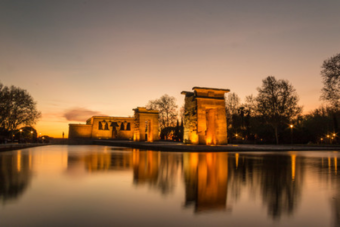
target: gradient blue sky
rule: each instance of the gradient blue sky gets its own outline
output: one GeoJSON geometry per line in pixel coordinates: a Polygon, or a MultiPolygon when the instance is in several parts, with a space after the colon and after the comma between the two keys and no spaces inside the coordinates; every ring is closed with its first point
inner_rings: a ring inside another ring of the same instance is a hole
{"type": "Polygon", "coordinates": [[[150,100],[166,94],[176,97],[180,107],[183,103],[184,97],[179,94],[183,90],[190,90],[195,86],[227,88],[236,93],[244,100],[245,96],[257,93],[256,88],[262,85],[262,79],[269,75],[289,80],[297,90],[305,113],[321,105],[319,98],[322,85],[320,67],[324,60],[340,52],[340,0],[298,0],[294,1],[254,0],[243,1],[211,0],[152,1],[146,0],[100,1],[4,0],[0,0],[0,81],[6,85],[15,85],[28,90],[38,103],[38,109],[44,114],[37,126],[38,131],[44,134],[60,137],[63,131],[67,134],[68,124],[96,115],[133,116],[132,108],[145,105],[150,100]]]}

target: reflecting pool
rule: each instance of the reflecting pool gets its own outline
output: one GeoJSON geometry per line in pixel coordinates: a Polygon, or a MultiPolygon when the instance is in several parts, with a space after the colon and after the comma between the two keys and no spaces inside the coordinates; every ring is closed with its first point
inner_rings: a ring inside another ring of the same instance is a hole
{"type": "Polygon", "coordinates": [[[71,146],[61,145],[40,147],[0,153],[0,226],[142,226],[340,226],[340,177],[338,171],[340,153],[331,151],[315,152],[218,152],[201,153],[160,152],[104,146],[71,146]]]}

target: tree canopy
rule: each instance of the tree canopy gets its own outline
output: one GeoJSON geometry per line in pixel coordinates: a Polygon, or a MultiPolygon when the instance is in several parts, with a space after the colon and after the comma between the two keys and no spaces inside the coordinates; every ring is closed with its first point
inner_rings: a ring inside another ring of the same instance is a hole
{"type": "Polygon", "coordinates": [[[175,97],[165,94],[158,99],[152,100],[150,100],[146,107],[149,109],[154,109],[159,111],[159,120],[160,128],[162,129],[166,127],[173,127],[176,125],[178,113],[177,110],[177,106],[175,97]]]}
{"type": "Polygon", "coordinates": [[[323,62],[322,69],[321,73],[323,81],[323,85],[321,99],[322,99],[329,102],[332,106],[334,108],[338,110],[340,106],[339,107],[340,101],[340,53],[328,59],[323,62]]]}
{"type": "Polygon", "coordinates": [[[36,108],[36,103],[33,99],[31,95],[25,90],[14,86],[9,87],[5,86],[0,82],[0,127],[6,130],[14,130],[20,125],[24,125],[29,126],[35,124],[38,119],[40,118],[41,114],[36,108]]]}
{"type": "Polygon", "coordinates": [[[278,80],[273,76],[269,76],[263,80],[262,87],[258,88],[258,95],[256,98],[257,107],[256,110],[259,115],[263,117],[263,119],[273,127],[275,131],[276,143],[279,143],[278,138],[278,127],[283,123],[289,123],[292,118],[296,116],[302,112],[302,107],[298,106],[298,102],[299,98],[295,90],[291,84],[286,80],[278,80]]]}

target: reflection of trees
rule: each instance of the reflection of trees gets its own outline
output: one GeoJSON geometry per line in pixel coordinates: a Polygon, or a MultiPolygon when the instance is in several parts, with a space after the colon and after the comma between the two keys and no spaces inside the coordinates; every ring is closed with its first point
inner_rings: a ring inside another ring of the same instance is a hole
{"type": "Polygon", "coordinates": [[[237,201],[243,188],[247,188],[251,196],[261,195],[263,202],[267,207],[269,215],[274,218],[278,218],[284,214],[292,214],[297,206],[300,199],[303,181],[303,158],[298,158],[294,153],[289,156],[283,155],[262,155],[258,156],[254,155],[238,154],[230,155],[229,166],[228,186],[229,196],[235,201],[237,201]]]}
{"type": "Polygon", "coordinates": [[[334,178],[336,181],[336,186],[337,192],[335,196],[334,197],[333,208],[334,206],[334,226],[339,227],[340,225],[340,190],[339,192],[340,184],[340,178],[336,175],[338,175],[338,161],[337,157],[335,157],[333,158],[334,162],[334,178]]]}
{"type": "Polygon", "coordinates": [[[340,179],[338,175],[338,158],[336,154],[334,155],[330,155],[327,157],[319,159],[316,162],[319,169],[318,174],[319,172],[319,178],[328,186],[329,186],[336,191],[335,192],[330,199],[334,226],[339,227],[340,225],[340,193],[339,189],[340,185],[340,179]]]}
{"type": "Polygon", "coordinates": [[[151,187],[161,191],[164,195],[172,192],[175,186],[177,173],[180,162],[182,156],[178,154],[170,153],[165,153],[150,151],[137,151],[134,155],[134,161],[133,165],[134,173],[134,183],[137,185],[148,183],[151,187]]]}
{"type": "Polygon", "coordinates": [[[31,165],[32,155],[22,155],[20,149],[19,151],[13,152],[9,154],[8,153],[0,155],[0,200],[6,202],[7,200],[16,199],[25,191],[31,179],[31,165]]]}
{"type": "Polygon", "coordinates": [[[334,199],[333,203],[332,206],[333,204],[334,216],[334,226],[339,227],[340,225],[340,194],[339,191],[334,199]]]}
{"type": "Polygon", "coordinates": [[[141,152],[137,151],[134,155],[133,161],[134,183],[137,184],[144,184],[142,183],[156,184],[158,176],[159,163],[160,153],[158,152],[149,151],[145,152],[141,152]]]}
{"type": "Polygon", "coordinates": [[[161,155],[159,172],[158,176],[157,187],[160,191],[161,189],[162,194],[167,194],[173,191],[175,187],[176,183],[176,179],[178,171],[178,168],[181,162],[182,156],[182,155],[166,153],[162,153],[161,155]]]}
{"type": "Polygon", "coordinates": [[[260,171],[263,202],[268,206],[268,214],[274,218],[279,218],[283,214],[292,214],[297,205],[301,195],[302,183],[303,178],[302,169],[302,162],[297,162],[301,159],[296,159],[296,155],[287,156],[283,155],[277,155],[273,156],[267,155],[263,157],[263,163],[261,173],[260,171]]]}
{"type": "Polygon", "coordinates": [[[228,153],[185,153],[183,156],[183,164],[186,195],[186,200],[185,205],[188,206],[192,204],[195,205],[195,212],[198,212],[208,210],[222,210],[226,209],[226,197],[228,181],[228,153]]]}
{"type": "Polygon", "coordinates": [[[232,199],[236,201],[240,198],[241,194],[242,187],[247,187],[252,195],[258,190],[254,190],[260,185],[256,183],[256,177],[253,176],[254,170],[254,166],[260,164],[258,159],[254,159],[254,156],[247,156],[243,154],[236,153],[233,155],[229,155],[229,160],[228,164],[229,168],[228,181],[229,181],[228,186],[228,192],[232,199]]]}

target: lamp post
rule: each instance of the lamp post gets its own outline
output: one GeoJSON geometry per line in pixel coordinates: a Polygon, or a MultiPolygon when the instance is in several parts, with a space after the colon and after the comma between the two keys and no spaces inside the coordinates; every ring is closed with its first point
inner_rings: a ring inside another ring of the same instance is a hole
{"type": "Polygon", "coordinates": [[[33,131],[31,131],[31,143],[33,143],[33,131]]]}
{"type": "Polygon", "coordinates": [[[293,144],[293,126],[294,128],[293,124],[290,124],[291,132],[291,144],[293,144]]]}
{"type": "Polygon", "coordinates": [[[20,131],[19,138],[19,143],[21,143],[21,139],[22,129],[18,130],[20,131]]]}

